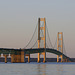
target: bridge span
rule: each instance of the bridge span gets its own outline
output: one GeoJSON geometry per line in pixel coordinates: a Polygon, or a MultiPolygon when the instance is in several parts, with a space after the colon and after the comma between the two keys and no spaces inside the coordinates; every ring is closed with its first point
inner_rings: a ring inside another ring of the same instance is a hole
{"type": "Polygon", "coordinates": [[[30,62],[30,54],[38,53],[37,63],[38,62],[39,64],[40,60],[40,55],[43,54],[44,56],[43,61],[45,64],[46,60],[46,52],[52,53],[57,55],[57,61],[58,63],[60,58],[61,60],[61,62],[65,62],[72,61],[66,54],[64,54],[63,50],[64,52],[63,41],[63,32],[58,32],[57,37],[57,48],[56,49],[54,48],[53,47],[51,43],[48,31],[46,23],[46,19],[44,18],[38,18],[38,37],[36,37],[36,40],[34,39],[33,38],[36,33],[35,34],[36,30],[36,28],[33,35],[30,41],[26,46],[25,48],[21,49],[14,49],[4,48],[0,48],[0,54],[4,54],[3,55],[5,58],[5,62],[7,62],[7,57],[9,53],[11,56],[11,62],[23,62],[24,64],[25,60],[25,56],[28,56],[28,62],[30,62]],[[30,47],[28,47],[30,43],[30,46],[33,44],[31,43],[34,43],[32,47],[30,47]],[[33,40],[37,41],[35,42],[30,42],[33,40]],[[37,44],[37,47],[33,48],[33,47],[37,44]],[[48,34],[48,38],[46,37],[48,34]],[[41,26],[42,21],[43,23],[41,26]],[[51,48],[50,45],[49,44],[51,44],[51,48]]]}
{"type": "MultiPolygon", "coordinates": [[[[19,63],[21,62],[24,63],[25,61],[25,56],[28,56],[28,62],[30,62],[30,54],[39,53],[43,53],[45,49],[44,48],[40,48],[28,49],[14,49],[4,48],[0,48],[0,57],[2,53],[5,58],[5,62],[7,62],[7,57],[10,53],[11,58],[11,62],[14,63],[18,62],[16,63],[20,62],[19,63]]],[[[46,52],[52,53],[60,56],[62,55],[63,57],[63,62],[71,62],[72,60],[68,57],[59,51],[55,50],[56,49],[46,48],[46,52]]]]}

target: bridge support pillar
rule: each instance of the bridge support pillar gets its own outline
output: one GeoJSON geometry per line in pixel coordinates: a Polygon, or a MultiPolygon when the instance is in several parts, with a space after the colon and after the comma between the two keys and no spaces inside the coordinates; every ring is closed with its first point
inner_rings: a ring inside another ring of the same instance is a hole
{"type": "Polygon", "coordinates": [[[61,62],[63,62],[63,55],[61,55],[61,62]]]}
{"type": "Polygon", "coordinates": [[[14,55],[15,56],[16,55],[12,54],[11,57],[11,63],[14,63],[15,61],[14,55]]]}
{"type": "MultiPolygon", "coordinates": [[[[41,41],[45,42],[43,44],[44,46],[43,47],[45,50],[43,51],[44,55],[43,53],[44,57],[43,63],[44,62],[45,63],[46,62],[46,23],[45,18],[39,18],[38,21],[38,48],[40,48],[40,41],[41,41]],[[44,23],[44,25],[42,26],[40,25],[40,21],[43,21],[44,23]],[[41,30],[43,33],[43,37],[40,33],[41,30]]],[[[37,61],[39,64],[40,60],[40,54],[42,53],[38,53],[38,61],[37,61]]]]}
{"type": "Polygon", "coordinates": [[[57,62],[59,62],[59,57],[61,57],[61,62],[63,62],[63,33],[62,32],[58,32],[57,37],[57,51],[61,51],[62,55],[57,55],[57,62]]]}
{"type": "Polygon", "coordinates": [[[7,63],[7,55],[5,55],[5,63],[7,63]]]}
{"type": "Polygon", "coordinates": [[[46,60],[46,56],[44,51],[44,59],[43,61],[45,64],[46,60]]]}
{"type": "Polygon", "coordinates": [[[57,54],[57,62],[59,62],[59,56],[57,54]]]}
{"type": "Polygon", "coordinates": [[[38,59],[37,61],[39,64],[40,60],[40,53],[38,53],[38,59]]]}
{"type": "Polygon", "coordinates": [[[28,57],[28,63],[30,63],[30,54],[28,54],[24,55],[28,57]]]}
{"type": "Polygon", "coordinates": [[[30,53],[28,56],[28,63],[30,63],[30,53]]]}
{"type": "Polygon", "coordinates": [[[23,50],[21,50],[21,62],[24,63],[25,61],[25,51],[23,50]]]}
{"type": "Polygon", "coordinates": [[[17,63],[21,62],[21,55],[17,55],[13,54],[11,56],[11,63],[17,63]]]}
{"type": "Polygon", "coordinates": [[[4,55],[5,59],[5,63],[7,63],[7,56],[9,55],[4,55]]]}
{"type": "Polygon", "coordinates": [[[21,55],[15,55],[15,62],[17,62],[17,63],[21,62],[21,55]]]}

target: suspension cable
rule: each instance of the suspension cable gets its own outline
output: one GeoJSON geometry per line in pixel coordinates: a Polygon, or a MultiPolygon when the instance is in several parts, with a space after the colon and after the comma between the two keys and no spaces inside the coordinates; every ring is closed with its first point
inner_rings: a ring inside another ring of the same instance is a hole
{"type": "Polygon", "coordinates": [[[57,41],[57,37],[56,36],[56,40],[54,45],[53,48],[54,49],[56,45],[57,41]]]}
{"type": "Polygon", "coordinates": [[[37,28],[37,24],[34,31],[34,32],[32,36],[32,37],[28,43],[24,48],[24,49],[29,45],[33,38],[37,28]]]}
{"type": "Polygon", "coordinates": [[[48,37],[49,39],[49,44],[50,42],[52,49],[53,47],[51,41],[48,30],[47,25],[46,25],[48,37]]]}
{"type": "Polygon", "coordinates": [[[33,48],[37,42],[37,39],[36,42],[34,44],[31,48],[33,48]]]}
{"type": "Polygon", "coordinates": [[[67,54],[65,48],[64,39],[63,42],[63,48],[65,52],[66,56],[67,54]]]}

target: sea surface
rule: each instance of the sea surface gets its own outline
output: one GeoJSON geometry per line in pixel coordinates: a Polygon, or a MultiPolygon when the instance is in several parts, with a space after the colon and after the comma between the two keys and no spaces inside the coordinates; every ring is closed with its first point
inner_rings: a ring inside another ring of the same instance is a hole
{"type": "Polygon", "coordinates": [[[62,63],[51,62],[47,63],[33,63],[35,62],[27,63],[11,63],[7,62],[9,63],[0,62],[0,75],[75,75],[75,63],[74,62],[62,63]]]}

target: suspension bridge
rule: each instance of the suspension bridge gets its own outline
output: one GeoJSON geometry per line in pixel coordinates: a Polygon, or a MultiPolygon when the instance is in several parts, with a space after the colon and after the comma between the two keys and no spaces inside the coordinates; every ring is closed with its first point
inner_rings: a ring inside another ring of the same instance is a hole
{"type": "Polygon", "coordinates": [[[63,39],[63,32],[58,32],[57,37],[57,41],[56,41],[54,46],[52,45],[48,30],[46,23],[46,19],[44,18],[38,18],[38,26],[37,24],[35,30],[31,39],[25,47],[21,49],[14,49],[4,48],[0,48],[0,57],[2,53],[5,58],[5,62],[7,62],[7,57],[10,53],[11,57],[11,62],[14,63],[19,62],[23,62],[24,64],[26,56],[28,56],[28,62],[30,62],[30,54],[38,53],[37,63],[38,62],[39,64],[40,60],[40,55],[43,55],[44,56],[43,61],[45,64],[46,60],[46,55],[47,53],[46,52],[52,53],[57,55],[57,61],[58,63],[60,58],[61,60],[61,62],[70,62],[73,60],[69,59],[71,58],[67,56],[64,52],[65,51],[63,39]],[[57,48],[54,47],[58,46],[57,47],[57,48]]]}

